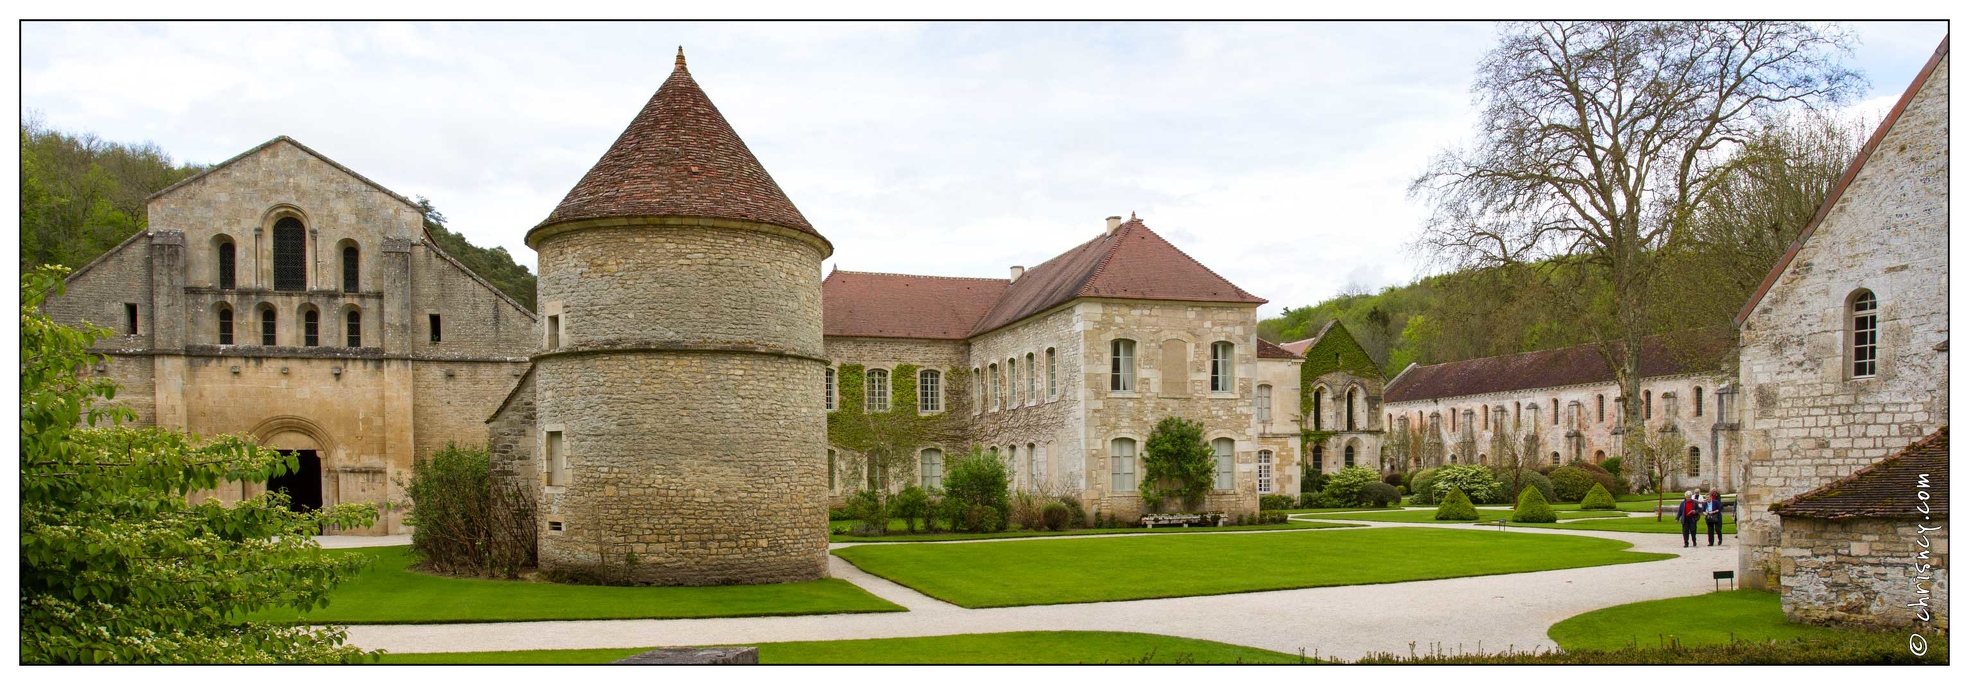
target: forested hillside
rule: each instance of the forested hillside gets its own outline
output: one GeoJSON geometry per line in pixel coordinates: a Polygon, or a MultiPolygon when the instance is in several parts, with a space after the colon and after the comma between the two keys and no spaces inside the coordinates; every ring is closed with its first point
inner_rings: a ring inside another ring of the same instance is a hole
{"type": "MultiPolygon", "coordinates": [[[[1734,172],[1700,204],[1684,239],[1661,247],[1654,255],[1664,262],[1647,319],[1648,333],[1714,326],[1733,326],[1733,317],[1815,213],[1872,128],[1869,122],[1804,117],[1774,124],[1736,156],[1734,172]]],[[[1340,319],[1391,378],[1412,362],[1430,364],[1595,342],[1587,327],[1576,324],[1582,304],[1612,297],[1609,285],[1573,264],[1549,261],[1456,271],[1369,293],[1347,293],[1310,306],[1289,309],[1283,316],[1259,321],[1259,336],[1272,342],[1287,342],[1313,336],[1328,320],[1340,319]]]]}
{"type": "MultiPolygon", "coordinates": [[[[92,134],[60,132],[31,117],[21,124],[21,266],[24,270],[43,263],[79,267],[146,227],[145,199],[151,194],[205,170],[207,166],[175,163],[169,154],[151,142],[136,144],[103,141],[92,134]]],[[[418,203],[426,212],[426,226],[441,248],[527,308],[534,309],[536,278],[525,266],[517,264],[503,247],[480,248],[446,227],[444,218],[427,198],[418,197],[418,203]]]]}

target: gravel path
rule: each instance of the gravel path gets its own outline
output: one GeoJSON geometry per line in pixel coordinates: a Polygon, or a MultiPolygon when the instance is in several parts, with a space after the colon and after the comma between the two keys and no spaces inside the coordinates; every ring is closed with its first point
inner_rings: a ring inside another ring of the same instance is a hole
{"type": "MultiPolygon", "coordinates": [[[[1619,604],[1697,594],[1712,590],[1710,571],[1735,568],[1735,540],[1724,546],[1684,549],[1675,535],[1519,528],[1512,531],[1528,534],[1571,534],[1630,541],[1636,551],[1671,552],[1681,556],[1663,561],[1549,571],[1376,585],[1313,588],[1198,597],[966,610],[866,573],[835,557],[830,557],[830,573],[909,609],[907,613],[696,619],[531,622],[475,624],[349,626],[352,644],[399,653],[674,646],[922,636],[1034,630],[1128,631],[1206,639],[1290,653],[1355,658],[1374,652],[1426,651],[1434,644],[1448,651],[1552,648],[1545,631],[1554,623],[1580,613],[1619,604]]],[[[1370,523],[1374,527],[1445,527],[1431,524],[1370,523]]],[[[1314,536],[1334,528],[1274,533],[1314,536]]],[[[979,540],[946,544],[991,544],[1005,540],[979,540]]]]}

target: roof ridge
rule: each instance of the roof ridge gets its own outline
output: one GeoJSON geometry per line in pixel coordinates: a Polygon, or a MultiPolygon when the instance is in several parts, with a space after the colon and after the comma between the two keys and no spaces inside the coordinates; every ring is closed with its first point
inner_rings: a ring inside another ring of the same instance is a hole
{"type": "Polygon", "coordinates": [[[253,147],[228,159],[214,164],[206,170],[168,186],[145,197],[146,202],[174,191],[181,187],[203,178],[221,169],[282,141],[289,143],[333,167],[382,192],[422,213],[422,209],[416,203],[289,136],[283,134],[253,147]]]}
{"type": "MultiPolygon", "coordinates": [[[[1126,228],[1130,223],[1155,236],[1184,258],[1192,262],[1214,277],[1218,278],[1231,287],[1234,293],[1261,300],[1261,304],[1270,302],[1247,291],[1216,272],[1200,260],[1190,255],[1170,240],[1149,228],[1139,219],[1132,218],[1129,222],[1124,223],[1121,227],[1126,228]]],[[[1105,268],[1107,262],[1103,261],[1101,268],[1105,268]]],[[[1096,278],[1101,270],[1096,269],[1096,278]]],[[[1119,240],[1115,248],[1119,248],[1119,240]]]]}
{"type": "Polygon", "coordinates": [[[1002,279],[983,277],[944,276],[923,274],[912,274],[891,272],[858,271],[842,269],[837,267],[829,274],[837,273],[862,275],[898,276],[918,278],[928,278],[950,280],[969,280],[991,282],[1009,282],[1010,279],[1002,279]]]}
{"type": "Polygon", "coordinates": [[[1796,255],[1843,196],[1845,191],[1863,168],[1922,88],[1933,76],[1941,61],[1949,53],[1949,37],[1945,35],[1935,51],[1879,125],[1836,183],[1813,217],[1759,285],[1735,317],[1735,322],[1740,328],[1789,266],[1796,255]]]}

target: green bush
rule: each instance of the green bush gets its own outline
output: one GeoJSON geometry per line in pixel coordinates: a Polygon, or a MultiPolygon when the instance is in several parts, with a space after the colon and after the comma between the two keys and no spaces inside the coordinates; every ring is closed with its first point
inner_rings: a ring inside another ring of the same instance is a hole
{"type": "Polygon", "coordinates": [[[1010,508],[1008,491],[1012,473],[1010,468],[1003,460],[984,453],[981,448],[973,448],[969,454],[958,457],[947,464],[944,479],[944,506],[946,519],[951,521],[953,529],[968,532],[996,532],[1004,529],[1009,522],[1010,508]],[[996,521],[987,523],[980,512],[975,510],[981,507],[996,512],[996,521]]]}
{"type": "Polygon", "coordinates": [[[1404,485],[1404,475],[1400,472],[1391,472],[1384,473],[1381,481],[1389,485],[1398,487],[1404,485]]]}
{"type": "Polygon", "coordinates": [[[1518,523],[1552,523],[1557,521],[1557,516],[1541,493],[1535,488],[1527,487],[1520,496],[1517,506],[1513,513],[1511,520],[1518,523]]]}
{"type": "Polygon", "coordinates": [[[1554,470],[1550,475],[1557,501],[1562,502],[1579,502],[1596,484],[1591,475],[1582,469],[1572,466],[1566,466],[1554,470]]]}
{"type": "Polygon", "coordinates": [[[1046,504],[1042,509],[1042,517],[1045,528],[1051,531],[1061,531],[1067,528],[1071,520],[1071,510],[1063,503],[1056,501],[1046,504]]]}
{"type": "Polygon", "coordinates": [[[1287,495],[1264,495],[1260,497],[1260,510],[1275,510],[1292,509],[1296,503],[1297,498],[1287,495]]]}
{"type": "Polygon", "coordinates": [[[1287,515],[1281,511],[1263,511],[1256,515],[1256,523],[1259,525],[1274,525],[1287,523],[1289,519],[1287,515]]]}
{"type": "Polygon", "coordinates": [[[1316,491],[1308,491],[1302,493],[1299,497],[1298,508],[1304,509],[1321,508],[1321,493],[1316,491]]]}
{"type": "Polygon", "coordinates": [[[520,570],[534,565],[536,525],[531,499],[510,485],[495,484],[491,476],[489,454],[484,448],[462,448],[453,443],[413,463],[412,476],[404,492],[413,505],[405,522],[413,527],[412,546],[425,568],[452,574],[516,576],[520,570]]]}
{"type": "Polygon", "coordinates": [[[1430,488],[1433,495],[1432,500],[1439,501],[1453,488],[1461,489],[1472,501],[1488,501],[1494,497],[1499,488],[1488,467],[1474,464],[1452,464],[1437,469],[1430,483],[1430,488]]]}
{"type": "Polygon", "coordinates": [[[1625,482],[1613,473],[1590,461],[1574,460],[1570,465],[1580,469],[1587,473],[1595,482],[1605,486],[1611,495],[1619,495],[1626,494],[1627,490],[1625,482]]]}
{"type": "Polygon", "coordinates": [[[853,516],[849,514],[845,507],[834,507],[829,509],[829,521],[846,521],[853,520],[853,516]]]}
{"type": "Polygon", "coordinates": [[[1478,519],[1478,513],[1468,496],[1459,488],[1452,488],[1444,498],[1435,515],[1435,520],[1458,521],[1474,521],[1478,519]]]}
{"type": "Polygon", "coordinates": [[[1493,478],[1499,483],[1499,487],[1492,498],[1482,503],[1511,505],[1515,503],[1516,496],[1526,487],[1535,487],[1550,501],[1556,497],[1552,483],[1547,477],[1530,468],[1511,469],[1506,467],[1492,467],[1493,478]]]}
{"type": "Polygon", "coordinates": [[[854,518],[856,522],[851,529],[852,534],[859,536],[881,536],[886,534],[891,516],[880,490],[864,489],[856,492],[847,499],[847,510],[854,518]]]}
{"type": "Polygon", "coordinates": [[[1088,519],[1082,504],[1077,496],[1069,494],[1059,496],[1058,501],[1070,511],[1068,526],[1072,528],[1083,528],[1088,526],[1088,519]]]}
{"type": "Polygon", "coordinates": [[[1596,483],[1586,496],[1582,499],[1580,509],[1585,510],[1613,510],[1617,508],[1613,495],[1602,485],[1596,483]]]}
{"type": "Polygon", "coordinates": [[[1620,457],[1610,457],[1599,462],[1599,466],[1610,474],[1617,478],[1622,478],[1622,461],[1620,457]]]}
{"type": "Polygon", "coordinates": [[[1400,494],[1396,487],[1383,482],[1374,482],[1367,485],[1362,488],[1359,494],[1361,505],[1382,508],[1400,502],[1400,494]]]}
{"type": "Polygon", "coordinates": [[[921,519],[925,529],[934,529],[931,500],[928,492],[918,485],[910,485],[891,497],[887,507],[892,515],[904,519],[907,530],[911,533],[918,532],[918,520],[921,519]]]}
{"type": "Polygon", "coordinates": [[[1318,493],[1324,489],[1330,475],[1323,472],[1313,472],[1308,468],[1303,473],[1301,488],[1302,496],[1306,493],[1318,493]]]}
{"type": "Polygon", "coordinates": [[[1418,471],[1410,478],[1409,489],[1413,496],[1412,503],[1420,505],[1430,505],[1439,503],[1439,499],[1432,485],[1438,470],[1431,468],[1418,471]]]}
{"type": "Polygon", "coordinates": [[[1203,440],[1203,423],[1178,417],[1165,417],[1152,429],[1141,455],[1138,490],[1144,510],[1150,512],[1160,511],[1165,504],[1173,503],[1185,509],[1197,508],[1214,484],[1216,463],[1214,450],[1203,440]]]}
{"type": "Polygon", "coordinates": [[[1374,470],[1359,466],[1345,467],[1331,476],[1322,492],[1324,499],[1338,506],[1358,506],[1362,504],[1361,493],[1363,488],[1372,483],[1379,483],[1379,476],[1374,470]]]}

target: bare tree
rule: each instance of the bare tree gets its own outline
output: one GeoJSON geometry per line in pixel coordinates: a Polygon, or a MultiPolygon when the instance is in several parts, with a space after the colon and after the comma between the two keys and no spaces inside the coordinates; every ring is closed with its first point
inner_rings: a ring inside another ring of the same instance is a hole
{"type": "MultiPolygon", "coordinates": [[[[1410,194],[1428,199],[1433,209],[1418,248],[1460,268],[1528,264],[1558,279],[1602,279],[1611,292],[1562,281],[1547,284],[1554,293],[1573,295],[1574,320],[1592,330],[1624,396],[1639,396],[1642,342],[1663,248],[1689,229],[1692,214],[1733,175],[1738,150],[1764,129],[1766,121],[1787,111],[1846,101],[1865,83],[1840,61],[1851,52],[1851,38],[1838,26],[1783,22],[1545,22],[1508,25],[1480,65],[1473,91],[1482,110],[1474,144],[1444,151],[1412,185],[1410,194]]],[[[1622,404],[1627,426],[1642,426],[1639,403],[1622,404]]],[[[1642,453],[1643,430],[1624,433],[1629,454],[1642,453]]]]}

